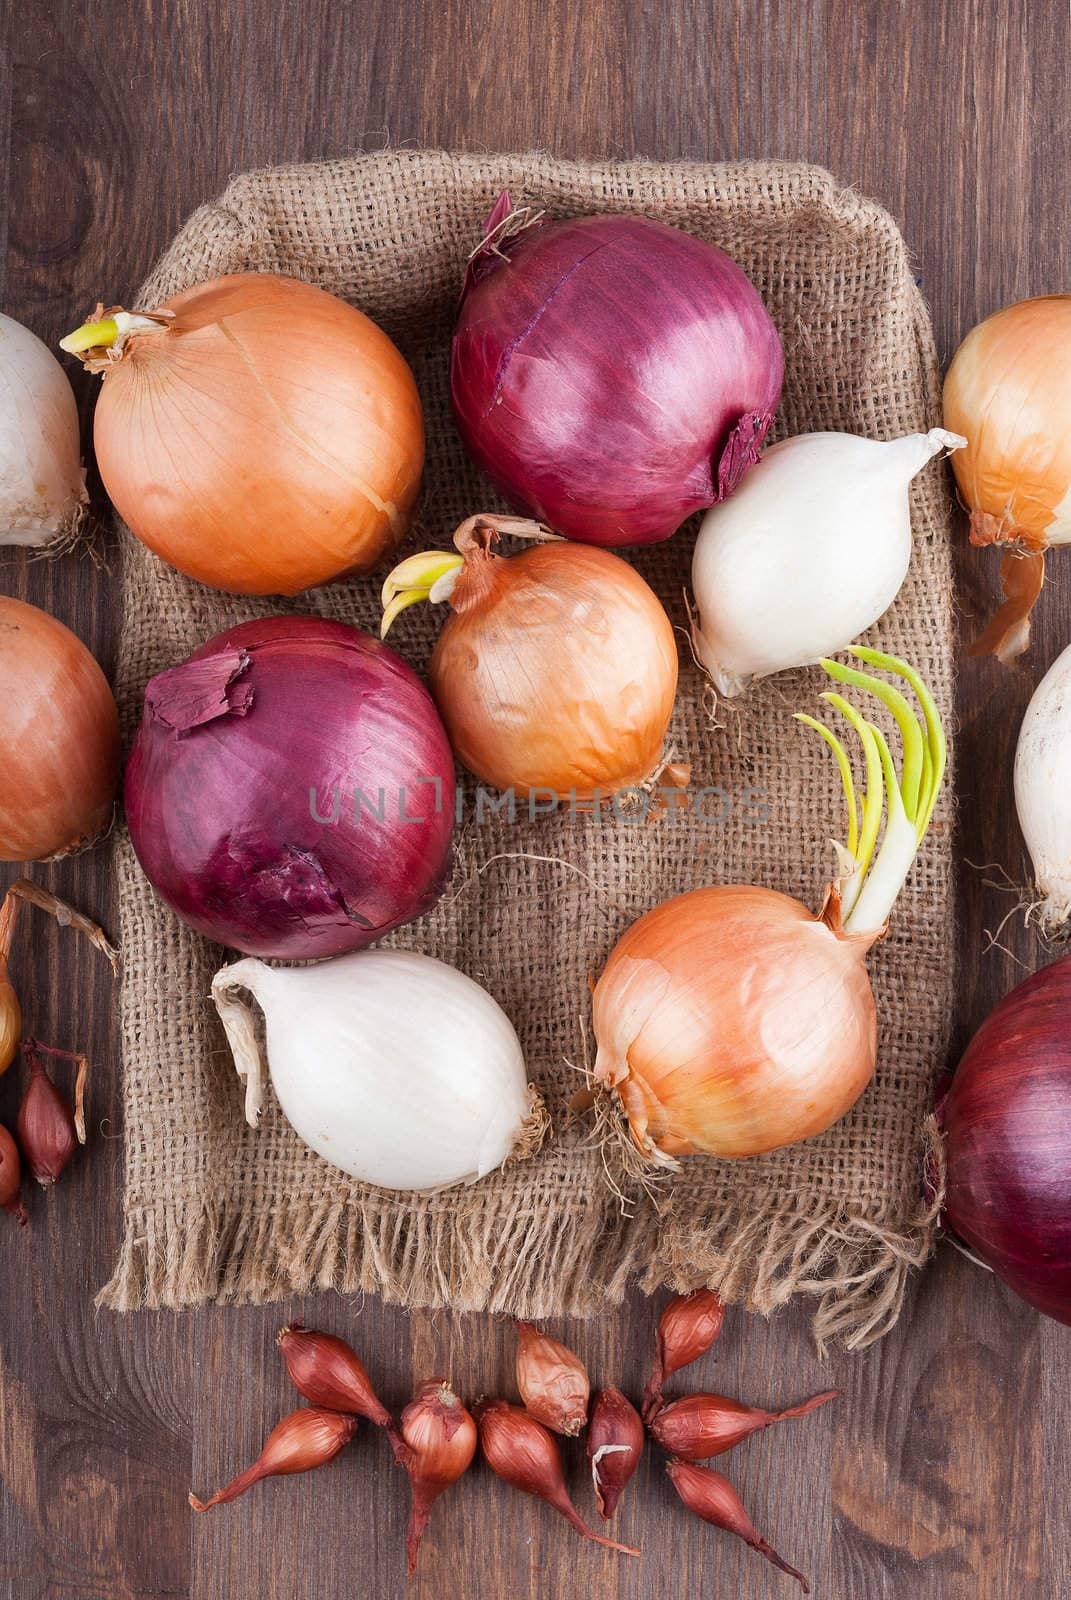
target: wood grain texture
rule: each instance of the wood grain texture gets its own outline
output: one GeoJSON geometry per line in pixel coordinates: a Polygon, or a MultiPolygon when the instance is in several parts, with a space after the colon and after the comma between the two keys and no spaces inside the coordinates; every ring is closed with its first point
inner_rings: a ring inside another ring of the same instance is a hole
{"type": "MultiPolygon", "coordinates": [[[[243,167],[408,142],[482,149],[544,146],[564,155],[729,158],[769,155],[820,161],[891,209],[915,252],[945,358],[972,323],[1010,298],[1071,287],[1069,58],[1071,23],[1056,0],[758,0],[748,7],[697,0],[446,0],[274,8],[262,0],[25,0],[0,12],[1,307],[53,340],[96,300],[128,297],[187,213],[243,167]]],[[[382,1439],[363,1429],[352,1452],[324,1473],[265,1486],[237,1506],[193,1520],[185,1491],[215,1487],[249,1459],[291,1399],[273,1343],[276,1328],[295,1314],[353,1337],[391,1404],[402,1404],[417,1379],[446,1371],[469,1397],[509,1385],[511,1332],[488,1319],[422,1315],[326,1296],[272,1308],[118,1317],[92,1312],[91,1293],[108,1275],[118,1245],[119,1100],[111,981],[92,952],[53,927],[29,922],[13,968],[34,1031],[93,1056],[92,1143],[53,1196],[33,1198],[31,1229],[0,1228],[0,1597],[5,1600],[390,1600],[460,1594],[469,1600],[674,1599],[682,1594],[771,1596],[788,1583],[751,1552],[684,1516],[652,1452],[623,1500],[618,1536],[645,1546],[643,1563],[584,1546],[556,1517],[476,1471],[437,1507],[415,1581],[404,1581],[405,1495],[382,1439]]],[[[1038,1318],[949,1249],[915,1286],[898,1330],[869,1354],[819,1365],[808,1343],[805,1312],[792,1307],[769,1324],[730,1313],[718,1358],[695,1377],[748,1399],[778,1405],[835,1382],[846,1391],[835,1407],[752,1441],[726,1464],[764,1533],[833,1600],[1059,1600],[1071,1592],[1071,1517],[1067,1505],[1071,1396],[1064,1370],[1071,1334],[1038,1318]]],[[[1071,634],[1071,557],[1053,560],[1030,653],[1012,672],[965,660],[960,693],[961,970],[956,1047],[1040,952],[1014,916],[987,949],[1015,898],[994,887],[1000,866],[1018,884],[1027,873],[1009,788],[1017,725],[1033,684],[1071,634]]],[[[14,558],[0,567],[0,586],[56,612],[110,664],[115,630],[112,577],[85,558],[51,565],[14,558]]],[[[636,1293],[616,1315],[551,1331],[573,1338],[599,1380],[639,1390],[656,1310],[636,1293]]],[[[114,922],[105,852],[35,874],[102,920],[114,922]]],[[[995,559],[961,541],[958,566],[965,639],[995,594],[995,559]]],[[[578,1449],[569,1459],[578,1505],[592,1514],[578,1449]]],[[[13,1120],[17,1090],[11,1073],[0,1084],[0,1118],[13,1120]]]]}

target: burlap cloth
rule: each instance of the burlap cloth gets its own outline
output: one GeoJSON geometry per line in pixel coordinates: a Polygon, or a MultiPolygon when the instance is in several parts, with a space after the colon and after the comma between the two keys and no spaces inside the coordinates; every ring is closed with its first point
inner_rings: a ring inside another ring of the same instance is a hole
{"type": "MultiPolygon", "coordinates": [[[[753,691],[712,730],[700,678],[683,643],[673,749],[693,764],[696,784],[725,789],[731,807],[708,795],[701,814],[653,825],[609,819],[469,820],[458,834],[454,877],[434,915],[399,931],[390,942],[438,955],[484,983],[512,1017],[554,1116],[554,1136],[538,1157],[462,1190],[414,1199],[350,1182],[303,1147],[271,1100],[258,1133],[244,1125],[241,1092],[207,994],[225,954],[179,924],[154,897],[123,835],[118,843],[125,1104],[125,1243],[102,1302],[112,1308],[269,1300],[316,1287],[374,1291],[409,1305],[516,1311],[531,1316],[588,1312],[619,1297],[635,1275],[645,1287],[710,1284],[764,1312],[802,1291],[817,1298],[815,1334],[861,1347],[896,1320],[908,1274],[930,1251],[934,1217],[921,1199],[926,1117],[934,1075],[944,1054],[953,988],[950,809],[946,797],[898,906],[889,938],[869,958],[882,1025],[877,1077],[853,1112],[823,1138],[740,1164],[697,1156],[648,1199],[565,1106],[580,1081],[589,1011],[588,983],[626,925],[658,900],[699,883],[743,881],[779,887],[817,908],[843,821],[838,782],[828,751],[790,719],[793,706],[816,709],[818,673],[790,674],[753,691]]],[[[655,215],[725,247],[757,284],[784,337],[787,370],[777,434],[836,428],[884,438],[934,425],[940,414],[932,329],[902,240],[890,216],[817,169],[800,165],[580,164],[536,156],[461,156],[425,151],[391,151],[342,161],[248,173],[188,221],[137,299],[143,309],[193,282],[245,268],[297,275],[353,302],[384,326],[413,365],[427,411],[428,457],[421,519],[406,548],[445,543],[461,517],[499,503],[466,459],[449,416],[447,350],[464,262],[501,187],[558,215],[611,210],[655,215]]],[[[273,610],[302,610],[376,628],[378,583],[358,580],[278,603],[225,596],[187,581],[126,536],[118,688],[128,734],[137,723],[145,680],[223,628],[273,610]]],[[[914,487],[915,554],[906,587],[874,637],[917,665],[948,716],[953,676],[948,494],[940,465],[931,465],[914,487]]],[[[690,529],[633,557],[680,625],[694,533],[690,529]]],[[[404,615],[391,641],[422,669],[441,617],[404,615]]]]}

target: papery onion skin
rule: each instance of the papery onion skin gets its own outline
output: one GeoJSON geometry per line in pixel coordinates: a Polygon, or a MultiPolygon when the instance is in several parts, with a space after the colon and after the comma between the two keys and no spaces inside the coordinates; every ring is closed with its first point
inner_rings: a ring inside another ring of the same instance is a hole
{"type": "Polygon", "coordinates": [[[143,868],[162,899],[191,926],[219,943],[254,955],[311,959],[357,950],[429,909],[441,892],[448,869],[454,807],[453,759],[442,723],[425,688],[395,652],[353,627],[323,619],[288,616],[247,622],[220,634],[178,667],[160,674],[147,686],[145,714],[126,769],[126,807],[132,842],[143,868]]]}
{"type": "Polygon", "coordinates": [[[0,784],[0,859],[11,861],[44,860],[86,847],[110,825],[119,770],[119,723],[114,699],[100,666],[75,634],[42,610],[7,596],[0,596],[0,784]]]}
{"type": "MultiPolygon", "coordinates": [[[[728,495],[756,457],[780,396],[784,356],[776,329],[757,292],[737,264],[713,245],[643,216],[598,215],[531,225],[483,250],[470,265],[451,349],[451,393],[459,431],[473,459],[511,502],[572,539],[610,547],[648,543],[671,536],[688,516],[728,495]]],[[[513,207],[504,194],[488,223],[502,225],[513,207]]]]}
{"type": "Polygon", "coordinates": [[[51,351],[38,337],[11,318],[0,314],[0,544],[42,548],[75,535],[86,512],[85,473],[81,462],[79,418],[75,397],[67,376],[51,351]]]}
{"type": "Polygon", "coordinates": [[[761,1154],[821,1133],[847,1112],[870,1081],[876,1060],[876,1009],[864,962],[874,935],[844,936],[792,897],[749,885],[699,888],[661,903],[631,926],[617,943],[594,990],[595,1077],[621,1097],[636,1146],[657,1162],[700,1151],[732,1159],[761,1154]]]}
{"type": "Polygon", "coordinates": [[[659,766],[676,691],[679,662],[673,629],[659,599],[636,571],[607,551],[560,544],[537,545],[505,559],[488,550],[469,555],[452,593],[453,612],[436,643],[428,677],[455,752],[464,765],[486,784],[527,798],[542,790],[585,806],[649,779],[659,766]]]}
{"type": "Polygon", "coordinates": [[[306,967],[274,969],[249,959],[218,972],[211,987],[240,1075],[247,1079],[246,1117],[255,1126],[262,1102],[262,1064],[248,1006],[235,995],[242,988],[254,995],[264,1013],[268,1063],[280,1107],[298,1135],[323,1159],[360,1180],[393,1190],[431,1191],[478,1180],[507,1160],[530,1152],[541,1125],[541,1109],[528,1087],[522,1048],[507,1014],[479,984],[442,962],[414,952],[377,948],[306,967]]]}
{"type": "Polygon", "coordinates": [[[1066,956],[1023,981],[995,1008],[970,1042],[937,1113],[945,1138],[946,1183],[944,1218],[955,1234],[1022,1298],[1055,1320],[1071,1325],[1071,997],[1071,956],[1066,956]]]}
{"type": "Polygon", "coordinates": [[[131,335],[107,372],[94,417],[95,452],[106,489],[123,520],[150,549],[193,579],[237,593],[292,595],[350,572],[367,572],[404,536],[421,478],[424,449],[422,410],[412,373],[389,337],[361,312],[308,283],[267,273],[239,273],[194,286],[154,310],[174,315],[165,327],[131,335]]]}

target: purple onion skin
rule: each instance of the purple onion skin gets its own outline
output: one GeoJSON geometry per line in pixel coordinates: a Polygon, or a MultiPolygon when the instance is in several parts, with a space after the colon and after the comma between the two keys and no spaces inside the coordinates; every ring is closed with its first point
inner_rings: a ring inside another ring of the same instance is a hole
{"type": "Polygon", "coordinates": [[[1071,956],[1066,956],[1022,982],[996,1007],[970,1042],[938,1111],[946,1142],[947,1182],[944,1217],[953,1232],[1025,1300],[1055,1320],[1071,1325],[1071,956]]]}
{"type": "Polygon", "coordinates": [[[415,674],[391,649],[353,627],[315,618],[285,616],[244,623],[213,638],[182,664],[159,674],[147,686],[143,719],[126,769],[125,804],[134,850],[156,892],[186,923],[220,944],[261,957],[312,959],[358,950],[429,909],[441,893],[448,870],[454,809],[454,765],[447,737],[430,696],[415,674]],[[338,790],[338,821],[315,819],[310,802],[313,788],[319,817],[331,819],[338,790]],[[355,822],[355,790],[368,797],[355,822]]]}
{"type": "MultiPolygon", "coordinates": [[[[724,252],[682,231],[643,217],[602,215],[533,225],[470,264],[452,345],[451,390],[456,422],[471,457],[513,505],[572,539],[604,546],[642,545],[668,538],[693,513],[727,497],[756,458],[782,391],[783,353],[779,335],[759,296],[741,269],[724,252]]],[[[508,216],[512,207],[506,194],[489,217],[489,227],[508,216]]]]}

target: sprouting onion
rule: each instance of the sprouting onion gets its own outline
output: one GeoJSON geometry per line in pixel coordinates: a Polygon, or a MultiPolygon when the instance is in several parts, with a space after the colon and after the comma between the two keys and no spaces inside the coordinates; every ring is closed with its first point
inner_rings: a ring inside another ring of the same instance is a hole
{"type": "Polygon", "coordinates": [[[945,772],[947,748],[943,727],[931,695],[915,670],[898,658],[858,645],[850,652],[867,665],[899,675],[912,689],[923,711],[922,725],[905,696],[891,684],[828,658],[820,663],[833,679],[876,695],[894,716],[904,748],[899,778],[882,729],[867,720],[837,692],[827,692],[820,697],[840,712],[857,733],[865,756],[866,785],[862,795],[855,788],[850,760],[839,739],[825,724],[802,712],[795,718],[818,731],[835,754],[848,806],[848,842],[835,848],[847,873],[840,883],[842,921],[846,934],[882,929],[907,876],[929,824],[945,772]],[[886,826],[880,848],[875,854],[883,813],[886,826]]]}
{"type": "Polygon", "coordinates": [[[467,768],[485,783],[526,796],[547,793],[587,806],[649,780],[663,766],[663,745],[673,707],[679,668],[674,631],[658,597],[633,567],[608,551],[558,540],[533,544],[507,560],[495,552],[500,534],[531,540],[546,535],[538,524],[518,518],[481,515],[468,518],[453,535],[457,553],[435,550],[408,557],[389,575],[383,589],[383,636],[401,610],[419,600],[449,603],[451,610],[428,667],[430,686],[455,752],[467,768]]]}
{"type": "Polygon", "coordinates": [[[893,656],[856,646],[856,660],[900,679],[919,701],[921,721],[903,692],[885,679],[826,658],[821,664],[836,682],[874,696],[894,716],[903,749],[899,773],[883,732],[836,690],[823,696],[847,721],[862,746],[866,782],[858,790],[847,751],[835,732],[810,715],[800,717],[831,746],[844,786],[848,814],[847,843],[836,845],[841,871],[817,917],[789,895],[749,885],[699,888],[662,903],[636,922],[619,940],[594,990],[595,1075],[623,1104],[633,1141],[646,1157],[659,1165],[676,1166],[678,1156],[701,1152],[732,1158],[763,1153],[824,1132],[854,1104],[873,1074],[877,1044],[875,1003],[865,966],[868,950],[880,938],[932,815],[946,765],[945,741],[935,703],[914,669],[893,656]]]}

